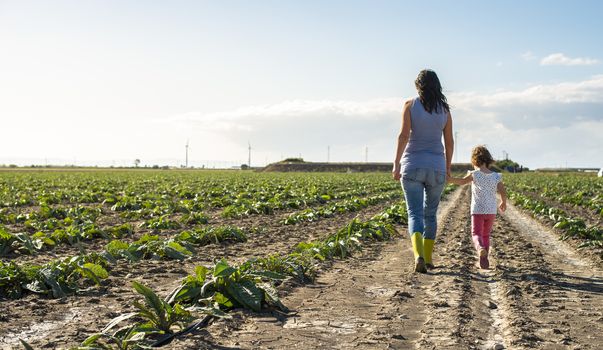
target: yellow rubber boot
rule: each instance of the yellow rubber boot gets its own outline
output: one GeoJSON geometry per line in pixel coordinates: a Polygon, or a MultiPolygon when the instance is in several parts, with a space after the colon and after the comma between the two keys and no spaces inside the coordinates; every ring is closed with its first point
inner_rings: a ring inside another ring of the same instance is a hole
{"type": "Polygon", "coordinates": [[[423,257],[424,248],[423,247],[423,238],[421,233],[420,232],[416,232],[411,235],[411,239],[414,256],[415,260],[420,257],[423,257]]]}
{"type": "Polygon", "coordinates": [[[425,261],[423,257],[423,238],[421,232],[416,232],[411,235],[411,239],[413,250],[415,261],[415,272],[427,273],[425,265],[425,261]]]}
{"type": "Polygon", "coordinates": [[[435,240],[431,239],[424,239],[423,241],[424,257],[425,263],[428,268],[433,268],[432,258],[432,254],[435,242],[435,240]]]}

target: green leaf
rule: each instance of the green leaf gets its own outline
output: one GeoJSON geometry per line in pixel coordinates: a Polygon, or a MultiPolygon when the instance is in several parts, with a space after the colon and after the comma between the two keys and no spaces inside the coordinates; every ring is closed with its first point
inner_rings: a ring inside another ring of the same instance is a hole
{"type": "Polygon", "coordinates": [[[97,278],[101,279],[105,279],[109,277],[109,275],[107,271],[100,265],[92,263],[86,263],[82,266],[86,269],[90,270],[97,278]]]}
{"type": "Polygon", "coordinates": [[[228,294],[240,304],[245,307],[257,312],[261,311],[261,303],[263,299],[263,292],[259,289],[257,287],[253,281],[247,280],[243,280],[239,282],[231,282],[226,285],[226,290],[228,294]]]}
{"type": "Polygon", "coordinates": [[[30,254],[34,254],[36,250],[36,249],[32,240],[28,234],[20,232],[22,233],[18,233],[14,234],[14,237],[20,242],[21,242],[22,246],[25,247],[30,254]]]}
{"type": "Polygon", "coordinates": [[[19,339],[19,340],[26,350],[33,350],[33,347],[23,340],[21,339],[19,339]]]}
{"type": "Polygon", "coordinates": [[[106,333],[114,327],[121,322],[130,318],[138,314],[136,312],[132,312],[130,313],[123,314],[121,315],[116,317],[109,322],[101,332],[102,333],[106,333]]]}
{"type": "Polygon", "coordinates": [[[39,272],[45,284],[51,287],[52,293],[54,298],[61,298],[67,295],[66,294],[57,281],[55,276],[54,276],[53,272],[50,267],[46,267],[39,270],[39,272]]]}
{"type": "Polygon", "coordinates": [[[102,337],[103,334],[99,333],[95,334],[94,334],[85,339],[81,344],[83,346],[87,346],[94,345],[98,339],[102,337]]]}
{"type": "Polygon", "coordinates": [[[197,286],[192,287],[186,284],[183,284],[170,293],[167,299],[167,304],[172,304],[175,302],[186,301],[193,300],[200,297],[201,287],[197,286]]]}
{"type": "Polygon", "coordinates": [[[257,277],[261,277],[270,279],[275,280],[283,280],[287,277],[283,274],[271,271],[251,271],[247,273],[249,274],[248,275],[257,277]]]}
{"type": "Polygon", "coordinates": [[[22,287],[32,292],[40,294],[45,294],[49,291],[48,290],[43,282],[39,280],[35,280],[25,284],[22,287]]]}
{"type": "Polygon", "coordinates": [[[170,242],[165,246],[164,250],[165,254],[171,258],[181,260],[183,260],[192,255],[192,252],[191,252],[178,243],[176,242],[170,242]]]}
{"type": "Polygon", "coordinates": [[[237,271],[237,270],[229,265],[228,264],[225,260],[221,260],[215,265],[213,275],[215,277],[226,277],[231,275],[237,271]]]}
{"type": "Polygon", "coordinates": [[[110,253],[114,255],[117,255],[121,253],[121,251],[126,250],[129,248],[129,244],[125,242],[118,240],[113,240],[106,245],[106,250],[110,253]]]}
{"type": "Polygon", "coordinates": [[[213,296],[213,300],[219,304],[219,305],[224,307],[227,308],[231,308],[234,306],[231,300],[223,294],[219,292],[216,292],[213,296]]]}
{"type": "Polygon", "coordinates": [[[278,295],[278,292],[271,284],[267,283],[263,283],[258,285],[264,292],[266,301],[275,306],[281,310],[285,312],[289,312],[289,310],[281,301],[278,295]]]}
{"type": "Polygon", "coordinates": [[[201,265],[200,265],[195,268],[195,274],[197,278],[198,281],[202,283],[205,281],[207,274],[208,270],[205,266],[201,265]]]}
{"type": "MultiPolygon", "coordinates": [[[[154,293],[154,291],[136,281],[132,281],[132,285],[137,292],[145,297],[146,304],[150,307],[155,314],[160,327],[166,324],[165,305],[163,301],[154,293]]],[[[141,307],[141,311],[145,312],[145,309],[141,307]]]]}
{"type": "Polygon", "coordinates": [[[193,312],[199,312],[204,314],[227,319],[231,319],[232,317],[225,312],[216,307],[206,307],[192,306],[187,308],[188,311],[193,312]]]}

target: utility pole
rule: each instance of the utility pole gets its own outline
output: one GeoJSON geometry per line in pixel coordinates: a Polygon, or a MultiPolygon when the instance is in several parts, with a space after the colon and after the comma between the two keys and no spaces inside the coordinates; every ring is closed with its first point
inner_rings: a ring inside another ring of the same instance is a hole
{"type": "Polygon", "coordinates": [[[330,144],[327,148],[327,163],[331,162],[330,161],[330,144]]]}
{"type": "Polygon", "coordinates": [[[252,149],[249,140],[248,143],[248,166],[250,170],[251,168],[251,149],[252,149]]]}
{"type": "Polygon", "coordinates": [[[186,150],[185,157],[185,168],[188,168],[188,156],[189,144],[189,140],[187,140],[187,142],[185,146],[185,152],[186,150]]]}
{"type": "Polygon", "coordinates": [[[365,163],[368,163],[368,146],[366,146],[365,149],[365,163]]]}

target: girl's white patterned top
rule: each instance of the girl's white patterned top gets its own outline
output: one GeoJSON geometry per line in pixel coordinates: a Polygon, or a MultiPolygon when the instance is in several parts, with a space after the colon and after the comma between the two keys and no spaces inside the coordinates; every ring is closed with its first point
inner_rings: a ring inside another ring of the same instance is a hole
{"type": "Polygon", "coordinates": [[[471,214],[497,214],[497,184],[501,181],[502,175],[499,173],[493,172],[488,174],[478,170],[472,171],[473,180],[472,187],[471,214]]]}

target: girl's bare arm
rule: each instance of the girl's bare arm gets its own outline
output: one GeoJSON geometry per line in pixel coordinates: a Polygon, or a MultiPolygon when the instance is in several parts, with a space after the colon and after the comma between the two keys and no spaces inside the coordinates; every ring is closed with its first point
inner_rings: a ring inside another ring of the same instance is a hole
{"type": "Polygon", "coordinates": [[[448,177],[448,182],[451,183],[459,185],[465,185],[472,182],[473,180],[472,174],[470,173],[468,173],[465,177],[461,178],[448,177]]]}
{"type": "Polygon", "coordinates": [[[503,213],[506,209],[506,207],[507,195],[506,190],[503,183],[501,182],[500,181],[497,185],[497,192],[500,194],[501,198],[501,202],[499,206],[499,208],[503,213]]]}

